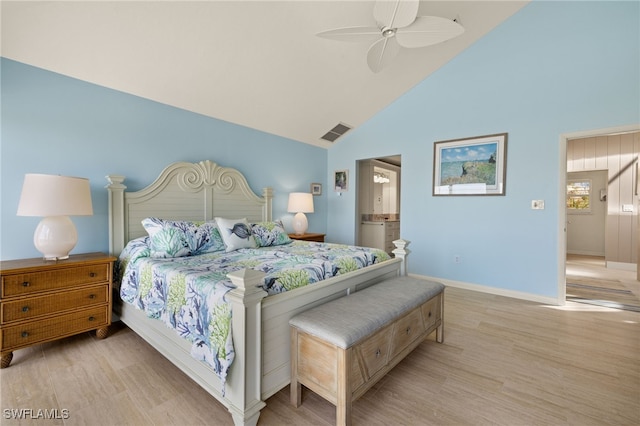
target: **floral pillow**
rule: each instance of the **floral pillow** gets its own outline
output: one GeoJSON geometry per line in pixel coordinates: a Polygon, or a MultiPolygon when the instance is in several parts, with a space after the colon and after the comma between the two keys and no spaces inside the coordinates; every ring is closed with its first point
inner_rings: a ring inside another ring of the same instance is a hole
{"type": "Polygon", "coordinates": [[[272,222],[260,222],[251,224],[252,232],[259,247],[276,246],[291,243],[291,240],[286,232],[280,219],[272,222]]]}
{"type": "Polygon", "coordinates": [[[222,238],[226,247],[226,252],[234,251],[241,248],[255,248],[257,245],[256,241],[251,231],[251,228],[246,218],[236,219],[227,219],[216,217],[216,222],[222,238]]]}
{"type": "Polygon", "coordinates": [[[168,258],[188,256],[224,250],[225,246],[215,223],[211,222],[201,222],[179,221],[167,220],[151,217],[143,220],[142,224],[149,235],[150,240],[149,244],[151,257],[160,258],[168,258]]]}

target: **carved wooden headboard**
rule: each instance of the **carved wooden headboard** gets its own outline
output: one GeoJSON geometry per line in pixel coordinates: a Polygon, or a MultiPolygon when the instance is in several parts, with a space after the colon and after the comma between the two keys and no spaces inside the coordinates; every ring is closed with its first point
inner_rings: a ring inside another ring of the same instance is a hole
{"type": "Polygon", "coordinates": [[[175,220],[208,221],[216,217],[237,218],[245,217],[250,221],[272,221],[272,204],[273,192],[270,187],[263,188],[263,193],[260,197],[252,191],[245,178],[238,170],[220,166],[210,160],[195,163],[181,162],[172,163],[164,169],[155,181],[145,188],[135,192],[125,192],[124,175],[107,175],[109,183],[106,187],[109,192],[109,250],[112,255],[118,255],[129,241],[147,234],[140,222],[147,217],[156,217],[175,220]]]}

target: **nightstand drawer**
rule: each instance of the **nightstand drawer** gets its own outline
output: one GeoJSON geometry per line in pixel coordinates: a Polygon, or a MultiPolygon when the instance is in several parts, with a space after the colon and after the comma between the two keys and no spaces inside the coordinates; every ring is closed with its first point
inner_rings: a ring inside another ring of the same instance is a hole
{"type": "Polygon", "coordinates": [[[110,273],[111,263],[101,263],[103,264],[88,265],[69,268],[64,268],[48,271],[19,274],[2,276],[2,298],[29,294],[90,284],[108,283],[110,279],[110,273]]]}
{"type": "Polygon", "coordinates": [[[0,343],[3,351],[9,351],[40,342],[49,341],[53,339],[73,335],[85,331],[93,330],[108,325],[109,321],[109,306],[106,305],[90,309],[74,312],[52,318],[15,325],[2,328],[2,333],[0,336],[0,343]]]}
{"type": "Polygon", "coordinates": [[[79,290],[75,290],[43,296],[30,298],[25,298],[1,303],[0,322],[3,324],[14,321],[25,320],[42,316],[95,305],[103,304],[109,301],[109,285],[100,285],[83,288],[79,290]]]}

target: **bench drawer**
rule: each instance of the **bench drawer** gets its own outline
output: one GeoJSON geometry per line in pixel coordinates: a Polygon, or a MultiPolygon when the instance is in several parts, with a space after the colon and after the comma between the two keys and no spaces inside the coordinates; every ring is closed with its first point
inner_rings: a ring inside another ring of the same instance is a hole
{"type": "Polygon", "coordinates": [[[423,334],[424,330],[421,308],[419,307],[410,312],[402,318],[397,321],[394,326],[392,352],[391,357],[394,357],[405,349],[412,342],[423,334]]]}
{"type": "Polygon", "coordinates": [[[431,329],[437,326],[442,317],[442,295],[438,293],[438,295],[426,302],[422,307],[422,314],[424,321],[424,326],[426,330],[431,329]]]}
{"type": "Polygon", "coordinates": [[[389,355],[389,350],[391,343],[392,327],[386,327],[367,338],[364,342],[355,346],[356,357],[362,360],[364,371],[364,382],[372,376],[381,369],[388,363],[389,355]]]}

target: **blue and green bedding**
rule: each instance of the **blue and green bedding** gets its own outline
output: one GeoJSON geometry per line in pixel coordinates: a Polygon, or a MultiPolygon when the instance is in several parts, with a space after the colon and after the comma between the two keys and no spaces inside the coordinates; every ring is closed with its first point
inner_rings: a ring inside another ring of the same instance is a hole
{"type": "Polygon", "coordinates": [[[227,277],[227,273],[247,268],[265,272],[262,288],[270,295],[285,292],[388,260],[390,256],[381,250],[338,244],[292,241],[277,245],[263,246],[259,243],[253,248],[242,248],[231,251],[221,250],[177,257],[160,257],[152,256],[150,237],[142,237],[130,242],[120,256],[118,270],[121,277],[120,294],[122,300],[144,311],[148,317],[159,319],[192,344],[191,355],[210,365],[223,382],[234,359],[234,351],[231,333],[231,310],[226,294],[235,287],[227,277]]]}

